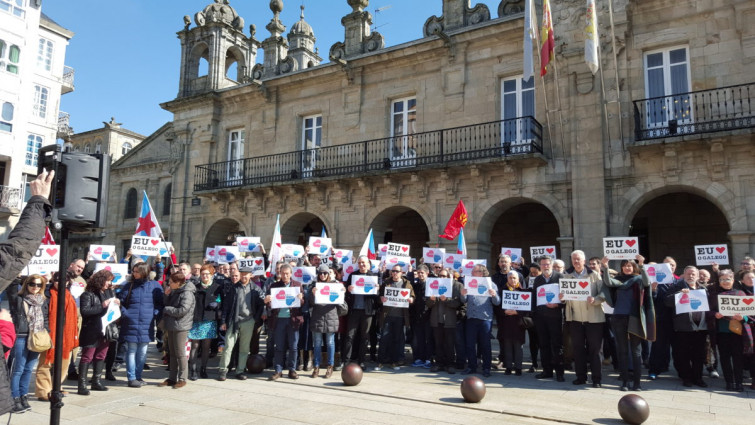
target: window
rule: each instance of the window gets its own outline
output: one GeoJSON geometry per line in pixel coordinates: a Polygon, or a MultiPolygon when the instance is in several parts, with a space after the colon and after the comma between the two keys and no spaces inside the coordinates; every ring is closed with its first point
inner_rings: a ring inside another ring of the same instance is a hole
{"type": "Polygon", "coordinates": [[[54,46],[53,42],[44,38],[40,38],[39,41],[37,59],[37,68],[41,70],[50,71],[51,69],[53,54],[53,50],[54,46]]]}
{"type": "Polygon", "coordinates": [[[71,142],[67,142],[65,143],[63,148],[64,152],[72,152],[73,150],[73,146],[71,142]]]}
{"type": "Polygon", "coordinates": [[[162,215],[165,216],[170,214],[171,202],[172,183],[168,183],[165,188],[164,190],[163,197],[163,202],[162,215]]]}
{"type": "Polygon", "coordinates": [[[669,121],[676,121],[675,124],[691,123],[693,121],[691,99],[687,94],[690,90],[690,77],[689,56],[687,47],[678,47],[659,51],[645,53],[645,71],[647,106],[647,124],[649,128],[669,126],[669,121]]]}
{"type": "Polygon", "coordinates": [[[127,193],[125,207],[124,215],[124,219],[129,219],[137,217],[137,193],[135,188],[130,188],[127,193]]]}
{"type": "Polygon", "coordinates": [[[127,142],[126,142],[122,144],[122,155],[126,155],[132,148],[132,147],[131,143],[127,142]]]}
{"type": "Polygon", "coordinates": [[[411,166],[415,164],[416,152],[412,135],[416,133],[416,109],[417,103],[416,98],[406,98],[392,102],[391,132],[392,140],[390,156],[393,162],[392,166],[411,166]]]}
{"type": "Polygon", "coordinates": [[[310,173],[316,166],[316,149],[321,148],[322,130],[322,115],[305,116],[302,122],[303,126],[302,133],[302,142],[301,147],[303,152],[302,161],[302,169],[303,173],[310,173]]]}
{"type": "Polygon", "coordinates": [[[233,180],[242,178],[243,168],[244,142],[245,134],[245,130],[234,130],[229,132],[228,147],[228,159],[229,163],[228,172],[228,179],[233,180]]]}
{"type": "Polygon", "coordinates": [[[535,118],[535,89],[533,77],[526,81],[520,76],[512,79],[501,80],[501,140],[504,146],[504,154],[513,153],[529,152],[529,144],[532,139],[532,121],[529,117],[535,118]]]}
{"type": "Polygon", "coordinates": [[[99,154],[102,153],[102,145],[101,143],[97,143],[95,146],[95,154],[99,154]]]}
{"type": "Polygon", "coordinates": [[[12,123],[14,115],[14,105],[9,102],[5,102],[2,104],[2,108],[0,112],[0,131],[12,132],[12,123]]]}
{"type": "Polygon", "coordinates": [[[25,0],[0,0],[0,11],[4,11],[18,17],[23,18],[25,17],[25,0]]]}
{"type": "Polygon", "coordinates": [[[49,89],[45,87],[39,85],[35,85],[33,112],[34,116],[42,119],[46,118],[47,106],[48,99],[49,95],[49,89]]]}
{"type": "Polygon", "coordinates": [[[0,69],[11,73],[18,74],[18,66],[20,59],[20,48],[16,45],[8,45],[4,40],[0,40],[0,69]]]}
{"type": "Polygon", "coordinates": [[[25,165],[30,166],[36,167],[37,165],[38,152],[42,145],[44,140],[42,136],[33,134],[29,134],[27,138],[26,154],[25,165]]]}
{"type": "Polygon", "coordinates": [[[91,148],[89,143],[88,143],[84,145],[84,149],[83,152],[85,153],[89,153],[91,152],[91,148]]]}

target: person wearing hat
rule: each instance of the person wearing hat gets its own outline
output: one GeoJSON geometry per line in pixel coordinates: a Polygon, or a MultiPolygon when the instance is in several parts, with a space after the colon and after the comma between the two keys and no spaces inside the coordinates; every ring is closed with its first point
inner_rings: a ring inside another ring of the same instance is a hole
{"type": "MultiPolygon", "coordinates": [[[[347,314],[348,308],[345,300],[340,304],[315,304],[317,285],[312,285],[311,291],[307,294],[311,308],[310,329],[313,336],[314,359],[313,360],[314,366],[312,376],[314,378],[318,377],[321,360],[322,343],[325,339],[327,354],[327,367],[325,378],[330,378],[333,374],[335,355],[335,334],[339,328],[339,317],[347,314]]],[[[336,292],[341,292],[345,293],[345,288],[342,283],[332,279],[330,267],[322,263],[317,269],[317,282],[327,282],[331,293],[336,292]]]]}
{"type": "Polygon", "coordinates": [[[222,309],[220,329],[226,332],[225,349],[221,355],[218,381],[225,381],[233,349],[238,340],[240,347],[236,372],[236,378],[242,380],[248,379],[244,372],[249,352],[249,348],[254,329],[255,322],[260,320],[263,310],[262,293],[259,287],[251,282],[252,269],[246,267],[242,269],[233,268],[230,273],[233,289],[222,302],[222,309]]]}

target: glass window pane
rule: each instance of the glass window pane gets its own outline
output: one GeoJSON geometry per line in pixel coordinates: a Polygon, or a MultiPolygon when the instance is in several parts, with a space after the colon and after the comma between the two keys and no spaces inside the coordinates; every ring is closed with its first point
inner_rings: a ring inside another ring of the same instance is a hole
{"type": "Polygon", "coordinates": [[[20,49],[17,45],[12,45],[9,50],[9,59],[11,63],[18,63],[20,59],[20,49]]]}
{"type": "Polygon", "coordinates": [[[517,91],[516,90],[516,81],[514,80],[507,80],[503,82],[503,88],[504,92],[508,93],[517,91]]]}
{"type": "Polygon", "coordinates": [[[304,124],[305,129],[310,128],[312,128],[313,119],[311,118],[306,118],[304,124]]]}
{"type": "Polygon", "coordinates": [[[689,91],[689,84],[687,78],[687,68],[685,63],[681,65],[675,65],[670,68],[671,78],[671,94],[685,93],[689,91]]]}
{"type": "Polygon", "coordinates": [[[534,88],[534,77],[531,77],[527,80],[522,79],[522,87],[523,89],[534,88]]]}
{"type": "Polygon", "coordinates": [[[647,71],[648,81],[647,80],[648,88],[648,96],[652,98],[666,95],[665,91],[663,73],[663,69],[653,69],[647,71]]]}
{"type": "Polygon", "coordinates": [[[416,99],[411,99],[409,100],[408,101],[408,109],[411,110],[415,110],[416,108],[416,103],[417,103],[416,99]]]}
{"type": "Polygon", "coordinates": [[[394,113],[402,112],[404,108],[404,104],[403,101],[398,101],[400,102],[394,102],[393,109],[394,113]]]}
{"type": "Polygon", "coordinates": [[[521,116],[533,116],[534,118],[535,112],[535,94],[534,90],[527,90],[522,93],[522,109],[521,116]]]}
{"type": "Polygon", "coordinates": [[[2,119],[9,121],[13,120],[14,111],[14,107],[12,103],[8,102],[3,103],[2,112],[2,119]]]}
{"type": "Polygon", "coordinates": [[[316,119],[316,125],[319,127],[323,126],[322,125],[322,116],[318,116],[316,119]]]}
{"type": "Polygon", "coordinates": [[[670,57],[670,63],[673,64],[682,62],[686,62],[686,49],[682,48],[683,49],[678,49],[670,51],[669,55],[670,57]]]}
{"type": "Polygon", "coordinates": [[[647,57],[647,67],[655,67],[662,66],[663,64],[663,54],[661,53],[654,53],[652,54],[648,54],[647,57]]]}
{"type": "Polygon", "coordinates": [[[507,119],[516,118],[517,113],[516,100],[516,94],[514,93],[504,95],[503,103],[504,107],[503,114],[503,120],[507,119]]]}

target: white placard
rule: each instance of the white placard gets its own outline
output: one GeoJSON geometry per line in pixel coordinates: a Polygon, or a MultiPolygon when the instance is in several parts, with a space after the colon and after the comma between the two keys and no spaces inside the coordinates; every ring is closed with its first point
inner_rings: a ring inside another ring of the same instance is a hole
{"type": "Polygon", "coordinates": [[[553,283],[540,286],[537,291],[537,306],[549,304],[558,304],[562,302],[558,299],[559,290],[559,283],[553,283]]]}
{"type": "Polygon", "coordinates": [[[479,296],[490,297],[488,290],[492,287],[492,281],[490,277],[475,277],[467,276],[465,279],[465,288],[467,291],[467,295],[475,296],[479,296]]]}
{"type": "Polygon", "coordinates": [[[687,294],[679,292],[675,294],[675,300],[676,314],[695,312],[705,312],[709,311],[709,305],[706,291],[702,289],[697,290],[690,290],[687,294]]]}
{"type": "Polygon", "coordinates": [[[589,279],[565,279],[563,278],[559,280],[559,289],[561,294],[563,294],[563,301],[586,301],[589,296],[591,296],[591,287],[589,279]]]}
{"type": "Polygon", "coordinates": [[[301,301],[298,296],[300,293],[300,287],[280,287],[276,288],[271,288],[271,309],[291,308],[301,307],[301,301]]]}
{"type": "Polygon", "coordinates": [[[281,252],[284,257],[290,259],[297,259],[303,256],[305,252],[303,246],[294,244],[282,244],[280,248],[281,248],[281,252]]]}
{"type": "Polygon", "coordinates": [[[349,260],[345,264],[344,262],[342,270],[343,272],[342,281],[347,282],[351,274],[358,270],[358,267],[349,260]]]}
{"type": "Polygon", "coordinates": [[[354,286],[352,293],[356,295],[377,295],[379,290],[378,280],[378,276],[360,276],[362,275],[353,277],[352,285],[354,286]]]}
{"type": "Polygon", "coordinates": [[[409,300],[411,292],[410,288],[398,288],[386,287],[383,296],[387,299],[383,302],[383,306],[389,307],[408,308],[409,306],[409,300]]]}
{"type": "Polygon", "coordinates": [[[370,271],[375,274],[378,275],[380,272],[381,261],[379,260],[370,260],[370,271]]]}
{"type": "Polygon", "coordinates": [[[114,322],[121,317],[121,310],[119,305],[114,302],[115,298],[111,298],[111,302],[108,304],[108,308],[105,314],[101,317],[102,327],[102,332],[105,336],[106,329],[109,324],[114,322]]]}
{"type": "Polygon", "coordinates": [[[60,246],[56,245],[40,245],[25,268],[22,274],[27,275],[37,274],[44,275],[51,275],[51,273],[59,271],[60,246]]]}
{"type": "Polygon", "coordinates": [[[104,261],[115,261],[115,245],[90,245],[88,256],[88,259],[99,262],[104,261]]]}
{"type": "Polygon", "coordinates": [[[325,256],[330,255],[332,244],[331,238],[315,237],[310,236],[309,240],[308,249],[309,254],[323,255],[325,256]]]}
{"type": "Polygon", "coordinates": [[[542,257],[549,257],[553,259],[553,260],[557,259],[557,252],[555,246],[537,246],[535,247],[530,247],[530,255],[531,261],[536,262],[536,259],[542,257]]]}
{"type": "Polygon", "coordinates": [[[166,241],[162,241],[159,245],[159,256],[167,258],[171,256],[172,242],[166,241]]]}
{"type": "Polygon", "coordinates": [[[96,263],[94,271],[95,273],[101,270],[107,270],[111,272],[114,276],[112,283],[114,285],[120,285],[126,283],[126,279],[129,272],[128,268],[128,264],[122,263],[96,263]]]}
{"type": "Polygon", "coordinates": [[[410,256],[410,246],[402,244],[394,243],[387,243],[386,255],[391,255],[400,257],[401,255],[406,257],[410,256]]]}
{"type": "Polygon", "coordinates": [[[446,250],[442,248],[431,248],[423,247],[423,259],[425,264],[428,265],[434,264],[439,262],[443,262],[445,256],[446,250]]]}
{"type": "Polygon", "coordinates": [[[260,252],[261,237],[245,236],[240,236],[236,238],[236,242],[240,252],[260,252]]]}
{"type": "Polygon", "coordinates": [[[487,265],[487,261],[483,259],[464,259],[462,263],[461,272],[462,276],[472,276],[472,273],[475,266],[479,264],[486,266],[487,265]]]}
{"type": "Polygon", "coordinates": [[[292,267],[292,275],[291,279],[296,282],[300,283],[302,286],[307,287],[312,283],[316,282],[317,278],[317,272],[315,267],[292,267]]]}
{"type": "Polygon", "coordinates": [[[639,245],[637,237],[609,237],[607,238],[603,238],[604,255],[613,260],[622,260],[626,259],[631,260],[635,259],[639,252],[639,245]]]}
{"type": "Polygon", "coordinates": [[[388,245],[386,244],[378,244],[378,253],[377,253],[379,258],[383,258],[386,254],[387,253],[388,245]]]}
{"type": "Polygon", "coordinates": [[[212,262],[217,262],[216,251],[214,246],[212,247],[206,247],[205,256],[206,260],[212,262]]]}
{"type": "Polygon", "coordinates": [[[674,277],[669,264],[667,263],[655,263],[657,264],[643,265],[646,271],[651,282],[656,282],[660,284],[670,284],[674,283],[674,277]]]}
{"type": "Polygon", "coordinates": [[[445,268],[450,268],[456,271],[460,271],[460,270],[465,259],[463,254],[450,254],[448,252],[445,256],[444,263],[445,268]]]}
{"type": "Polygon", "coordinates": [[[502,247],[501,250],[501,254],[508,255],[511,259],[512,263],[515,262],[521,262],[522,256],[522,249],[520,248],[514,248],[502,247]]]}
{"type": "Polygon", "coordinates": [[[444,295],[447,297],[451,297],[453,292],[453,282],[451,278],[428,278],[426,282],[425,296],[427,297],[434,296],[438,297],[444,295]]]}
{"type": "Polygon", "coordinates": [[[160,248],[161,242],[160,238],[153,238],[145,236],[141,236],[134,235],[132,238],[131,248],[132,255],[141,256],[158,256],[160,252],[160,248]]]}
{"type": "Polygon", "coordinates": [[[755,299],[752,295],[748,296],[718,295],[718,311],[721,315],[730,317],[738,314],[744,316],[751,316],[755,315],[755,299]]]}
{"type": "Polygon", "coordinates": [[[385,258],[384,257],[385,265],[387,270],[391,270],[394,266],[399,265],[404,273],[408,273],[411,262],[411,258],[402,256],[395,256],[391,254],[387,254],[385,258]]]}
{"type": "Polygon", "coordinates": [[[715,245],[697,245],[694,247],[696,260],[696,265],[699,266],[711,265],[714,263],[721,265],[729,264],[728,246],[725,244],[719,244],[715,245]]]}
{"type": "Polygon", "coordinates": [[[227,245],[229,246],[216,246],[215,249],[217,261],[219,263],[225,263],[229,264],[235,262],[240,258],[240,254],[238,246],[227,245]]]}
{"type": "Polygon", "coordinates": [[[238,260],[238,266],[240,270],[247,269],[251,269],[252,276],[266,276],[264,259],[260,257],[251,257],[249,258],[242,258],[238,260]]]}
{"type": "Polygon", "coordinates": [[[529,291],[511,291],[505,290],[501,292],[501,308],[505,310],[531,311],[532,295],[529,291]]]}
{"type": "Polygon", "coordinates": [[[339,264],[344,265],[348,262],[350,263],[352,259],[353,255],[353,250],[348,250],[332,248],[333,255],[335,262],[339,264]]]}
{"type": "Polygon", "coordinates": [[[342,284],[338,283],[317,282],[315,292],[315,304],[344,304],[345,296],[346,289],[342,284]]]}

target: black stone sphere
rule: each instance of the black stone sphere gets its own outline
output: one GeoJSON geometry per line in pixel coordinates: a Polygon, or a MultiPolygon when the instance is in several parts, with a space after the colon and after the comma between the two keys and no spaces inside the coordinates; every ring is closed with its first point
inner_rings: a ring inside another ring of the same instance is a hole
{"type": "Polygon", "coordinates": [[[628,394],[621,398],[618,403],[618,411],[623,420],[630,425],[640,425],[648,419],[650,412],[649,406],[645,399],[635,394],[628,394]]]}
{"type": "Polygon", "coordinates": [[[247,360],[246,367],[248,372],[253,374],[257,374],[261,373],[264,369],[266,365],[266,361],[265,357],[259,354],[254,355],[250,355],[247,360]]]}
{"type": "Polygon", "coordinates": [[[486,393],[486,386],[481,378],[474,376],[468,376],[462,382],[460,388],[462,396],[467,403],[478,403],[483,399],[486,393]]]}
{"type": "Polygon", "coordinates": [[[343,367],[341,372],[341,376],[343,383],[347,386],[354,386],[358,385],[361,381],[363,377],[363,369],[356,363],[349,363],[343,367]]]}

